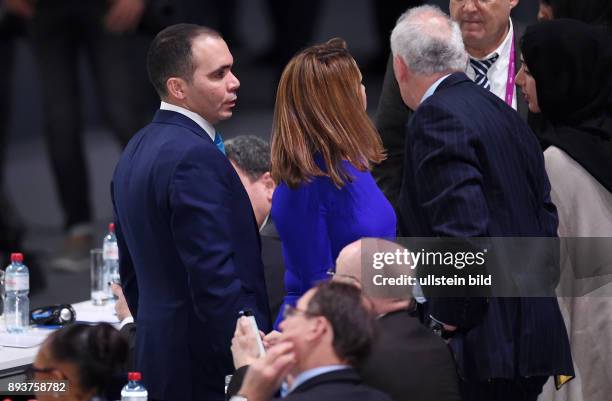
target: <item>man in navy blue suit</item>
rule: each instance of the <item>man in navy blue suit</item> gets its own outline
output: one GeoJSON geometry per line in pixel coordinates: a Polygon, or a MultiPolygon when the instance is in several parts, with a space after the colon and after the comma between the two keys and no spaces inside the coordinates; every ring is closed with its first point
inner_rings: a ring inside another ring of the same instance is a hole
{"type": "Polygon", "coordinates": [[[111,186],[120,256],[120,274],[126,298],[138,326],[136,342],[135,366],[141,373],[152,400],[223,400],[224,375],[233,372],[230,346],[234,324],[240,310],[246,308],[253,310],[260,328],[267,332],[270,322],[257,226],[247,194],[239,178],[224,153],[223,141],[213,125],[230,117],[237,98],[238,80],[231,71],[233,58],[225,42],[217,32],[197,25],[178,24],[161,31],[151,44],[147,58],[148,76],[163,102],[153,121],[137,133],[128,144],[117,165],[111,186]]]}
{"type": "MultiPolygon", "coordinates": [[[[463,73],[468,60],[458,25],[436,7],[424,6],[409,11],[401,17],[391,36],[394,70],[403,101],[415,112],[407,127],[403,181],[399,201],[400,233],[405,236],[476,237],[551,237],[556,236],[557,222],[556,209],[549,199],[550,186],[545,172],[542,154],[535,136],[521,119],[503,100],[478,86],[463,73]]],[[[535,400],[548,377],[554,375],[573,375],[572,361],[566,332],[556,298],[490,298],[480,320],[463,313],[463,306],[469,307],[482,301],[478,299],[433,299],[428,301],[431,317],[445,324],[445,334],[452,336],[451,344],[461,379],[461,390],[464,400],[535,400]]]]}

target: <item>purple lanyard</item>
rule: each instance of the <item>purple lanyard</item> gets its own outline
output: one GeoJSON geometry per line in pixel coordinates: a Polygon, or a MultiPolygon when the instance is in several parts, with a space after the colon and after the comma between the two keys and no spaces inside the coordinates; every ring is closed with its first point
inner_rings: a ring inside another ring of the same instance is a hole
{"type": "Polygon", "coordinates": [[[507,79],[506,88],[505,102],[511,107],[513,106],[513,98],[515,87],[515,52],[514,31],[512,35],[511,51],[509,60],[508,75],[507,79]]]}

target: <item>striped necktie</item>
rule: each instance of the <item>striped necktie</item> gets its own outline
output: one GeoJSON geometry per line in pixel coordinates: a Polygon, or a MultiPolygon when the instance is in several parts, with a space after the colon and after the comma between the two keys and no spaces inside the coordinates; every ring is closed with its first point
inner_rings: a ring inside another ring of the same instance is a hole
{"type": "Polygon", "coordinates": [[[475,72],[475,76],[474,81],[477,85],[487,90],[490,90],[490,83],[487,74],[490,68],[500,56],[496,54],[488,59],[482,60],[478,60],[470,58],[470,62],[471,66],[475,72]]]}
{"type": "Polygon", "coordinates": [[[218,148],[224,155],[226,154],[222,136],[220,136],[222,135],[218,132],[215,133],[214,143],[218,148]]]}

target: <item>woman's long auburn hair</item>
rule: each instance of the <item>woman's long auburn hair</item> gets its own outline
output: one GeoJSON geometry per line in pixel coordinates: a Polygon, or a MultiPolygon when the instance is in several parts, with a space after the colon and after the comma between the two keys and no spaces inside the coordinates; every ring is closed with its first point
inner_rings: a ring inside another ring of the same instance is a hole
{"type": "Polygon", "coordinates": [[[380,137],[364,109],[360,88],[360,73],[356,63],[347,50],[345,40],[334,38],[325,43],[309,47],[293,57],[283,71],[278,88],[273,121],[271,153],[271,173],[277,183],[285,182],[290,188],[294,188],[316,176],[329,176],[338,189],[353,178],[342,168],[342,160],[349,161],[357,170],[366,171],[371,169],[372,164],[380,163],[385,157],[380,137]],[[314,157],[317,152],[323,158],[327,172],[323,171],[315,162],[314,157]]]}

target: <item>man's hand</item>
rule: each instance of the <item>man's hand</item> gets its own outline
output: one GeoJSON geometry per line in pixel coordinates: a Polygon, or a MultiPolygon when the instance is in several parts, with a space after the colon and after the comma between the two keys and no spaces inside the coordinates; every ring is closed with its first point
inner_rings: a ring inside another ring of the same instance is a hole
{"type": "Polygon", "coordinates": [[[4,0],[2,3],[7,10],[12,13],[18,16],[29,19],[33,17],[35,10],[34,6],[33,1],[29,0],[4,0]]]}
{"type": "Polygon", "coordinates": [[[121,33],[133,30],[138,26],[145,7],[144,0],[109,0],[110,4],[110,7],[104,19],[104,25],[108,31],[116,33],[121,33]]]}
{"type": "Polygon", "coordinates": [[[269,333],[263,337],[263,343],[264,347],[266,350],[277,344],[280,341],[281,337],[281,333],[278,331],[274,330],[269,333]]]}
{"type": "Polygon", "coordinates": [[[118,298],[115,303],[115,311],[119,320],[122,321],[126,318],[132,316],[128,306],[124,295],[122,289],[122,287],[115,283],[111,283],[111,288],[114,295],[118,298]]]}
{"type": "Polygon", "coordinates": [[[292,342],[281,342],[269,349],[264,357],[257,359],[250,365],[238,394],[242,395],[250,401],[268,401],[277,390],[282,382],[296,362],[293,346],[292,342]]]}
{"type": "MultiPolygon", "coordinates": [[[[251,365],[259,356],[259,348],[256,340],[252,332],[252,328],[247,317],[242,316],[237,321],[236,327],[231,347],[235,369],[239,368],[246,365],[251,365]]],[[[263,338],[264,334],[260,331],[258,334],[263,338]]]]}

